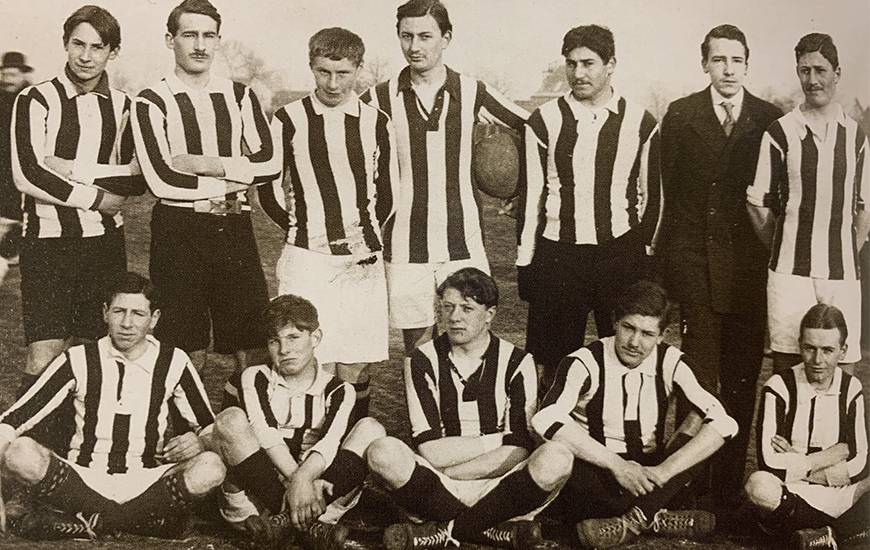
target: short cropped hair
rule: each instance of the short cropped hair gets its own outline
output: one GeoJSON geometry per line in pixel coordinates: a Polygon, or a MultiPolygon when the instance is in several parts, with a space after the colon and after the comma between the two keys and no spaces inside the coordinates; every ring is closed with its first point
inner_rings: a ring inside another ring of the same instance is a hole
{"type": "Polygon", "coordinates": [[[406,18],[423,17],[430,14],[437,23],[442,34],[442,36],[448,32],[452,32],[453,28],[447,9],[440,0],[409,0],[397,8],[396,17],[397,21],[396,26],[398,32],[400,21],[406,18]]]}
{"type": "Polygon", "coordinates": [[[499,291],[494,279],[479,269],[471,267],[467,267],[456,271],[444,280],[437,289],[437,297],[442,298],[447,289],[453,289],[459,292],[463,298],[472,300],[488,308],[497,306],[499,301],[499,291]]]}
{"type": "Polygon", "coordinates": [[[668,298],[667,293],[663,287],[653,281],[641,280],[629,286],[621,293],[617,300],[613,315],[615,323],[629,315],[638,315],[659,318],[659,329],[663,332],[670,322],[672,306],[668,298]]]}
{"type": "Polygon", "coordinates": [[[804,329],[838,329],[840,333],[840,345],[843,346],[846,342],[848,335],[848,328],[843,314],[841,310],[835,306],[822,303],[818,303],[810,308],[803,317],[800,324],[799,340],[803,340],[804,329]]]}
{"type": "Polygon", "coordinates": [[[566,33],[563,39],[563,43],[561,52],[563,56],[568,56],[569,53],[575,49],[585,47],[599,55],[604,63],[606,63],[615,58],[615,44],[613,34],[609,28],[597,25],[586,25],[573,28],[566,33]]]}
{"type": "Polygon", "coordinates": [[[346,58],[359,67],[363,61],[365,49],[362,39],[354,33],[344,28],[333,27],[322,29],[313,35],[309,41],[309,63],[313,63],[316,57],[323,57],[337,61],[346,58]]]}
{"type": "Polygon", "coordinates": [[[312,332],[319,328],[318,314],[314,305],[306,299],[292,294],[284,294],[271,300],[264,310],[262,315],[266,330],[269,335],[275,335],[284,327],[291,324],[301,331],[312,332]]]}
{"type": "Polygon", "coordinates": [[[802,37],[794,48],[796,62],[799,62],[801,57],[806,54],[818,51],[832,65],[833,69],[839,68],[838,51],[830,35],[822,33],[811,33],[802,37]]]}
{"type": "Polygon", "coordinates": [[[101,7],[92,5],[86,5],[81,7],[71,14],[66,20],[63,25],[63,44],[67,45],[69,39],[74,29],[81,23],[87,23],[92,26],[100,37],[103,43],[108,46],[110,50],[114,50],[121,46],[121,33],[119,24],[116,18],[105,9],[101,7]]]}
{"type": "Polygon", "coordinates": [[[701,45],[702,62],[707,60],[710,47],[710,41],[715,38],[725,39],[738,41],[743,45],[745,52],[744,58],[747,62],[750,54],[745,35],[738,27],[730,24],[722,24],[711,29],[706,35],[701,45]]]}
{"type": "Polygon", "coordinates": [[[129,271],[122,274],[111,282],[106,293],[105,305],[109,306],[117,295],[122,294],[143,294],[149,302],[151,312],[161,308],[161,297],[158,291],[149,279],[135,272],[129,271]]]}
{"type": "Polygon", "coordinates": [[[174,36],[178,30],[180,17],[185,13],[193,13],[205,15],[213,19],[217,24],[217,31],[220,32],[221,22],[221,17],[216,7],[208,0],[183,0],[180,4],[175,7],[170,13],[167,20],[167,30],[170,35],[174,36]]]}

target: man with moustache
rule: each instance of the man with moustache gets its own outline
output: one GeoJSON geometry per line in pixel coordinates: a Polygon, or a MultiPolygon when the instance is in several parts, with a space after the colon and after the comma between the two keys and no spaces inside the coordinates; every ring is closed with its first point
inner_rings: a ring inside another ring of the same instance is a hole
{"type": "Polygon", "coordinates": [[[220,44],[221,16],[209,0],[185,0],[172,10],[167,20],[166,47],[174,52],[175,70],[151,88],[141,91],[133,106],[134,134],[138,158],[150,190],[159,199],[153,209],[151,223],[150,274],[167,299],[155,333],[161,339],[188,351],[199,371],[206,363],[206,351],[213,337],[215,353],[233,355],[239,373],[254,352],[262,352],[265,341],[259,317],[269,298],[251,223],[251,208],[245,193],[251,185],[272,182],[278,174],[272,165],[273,146],[266,118],[254,91],[246,85],[214,76],[210,68],[220,44]]]}
{"type": "Polygon", "coordinates": [[[529,302],[526,348],[543,368],[542,387],[549,387],[561,358],[583,345],[587,316],[594,310],[599,338],[613,334],[611,314],[620,291],[643,276],[649,262],[645,257],[653,253],[661,203],[659,167],[659,133],[655,118],[646,110],[622,97],[610,84],[617,63],[612,31],[597,24],[572,28],[563,38],[562,50],[570,92],[539,107],[528,120],[525,137],[527,177],[521,179],[518,219],[518,284],[520,297],[529,302]]]}
{"type": "Polygon", "coordinates": [[[744,489],[756,512],[760,528],[780,541],[791,534],[797,549],[865,549],[870,536],[867,520],[870,509],[870,481],[867,477],[868,444],[861,382],[838,367],[847,351],[848,328],[842,312],[834,306],[817,303],[808,310],[800,322],[799,339],[801,362],[772,376],[764,385],[758,423],[758,471],[750,476],[744,489]]]}
{"type": "Polygon", "coordinates": [[[489,273],[489,266],[484,247],[479,203],[472,180],[472,133],[476,122],[495,122],[521,132],[527,113],[487,84],[456,72],[444,64],[443,55],[453,37],[452,24],[446,7],[438,0],[409,0],[397,9],[397,34],[408,66],[395,78],[377,85],[362,96],[363,101],[369,102],[386,113],[395,125],[401,182],[395,202],[396,216],[383,228],[391,326],[403,329],[405,355],[409,356],[435,322],[434,301],[436,288],[449,274],[463,267],[475,267],[489,273]]]}
{"type": "Polygon", "coordinates": [[[861,296],[858,254],[870,231],[870,212],[867,207],[870,196],[870,143],[862,130],[834,100],[841,73],[837,49],[829,34],[811,33],[801,38],[795,48],[796,70],[805,98],[804,102],[772,124],[765,133],[761,143],[755,180],[746,193],[750,215],[759,237],[771,247],[767,285],[768,326],[776,373],[788,368],[799,361],[798,327],[803,313],[818,302],[834,305],[841,310],[849,327],[848,348],[841,360],[851,363],[860,360],[861,296]]]}
{"type": "Polygon", "coordinates": [[[712,485],[717,501],[724,507],[732,507],[740,500],[746,453],[755,403],[756,383],[762,362],[765,333],[765,296],[767,249],[755,234],[744,205],[746,188],[753,182],[762,133],[782,113],[777,107],[750,94],[742,85],[747,72],[749,51],[743,31],[726,23],[709,30],[701,45],[701,65],[711,82],[707,88],[671,103],[662,122],[662,175],[665,199],[660,244],[665,260],[665,279],[671,295],[679,302],[682,328],[682,348],[691,359],[695,375],[706,390],[719,395],[729,414],[737,420],[741,430],[711,462],[713,466],[712,485]]]}
{"type": "Polygon", "coordinates": [[[15,98],[19,92],[30,84],[29,75],[32,71],[23,54],[15,51],[4,52],[0,66],[0,222],[2,234],[0,238],[0,284],[4,278],[9,266],[17,264],[19,254],[22,216],[21,205],[21,193],[15,188],[11,169],[10,132],[12,113],[15,98]]]}
{"type": "Polygon", "coordinates": [[[16,98],[11,129],[12,172],[17,189],[23,193],[23,238],[21,248],[21,290],[27,354],[22,388],[28,388],[46,365],[72,343],[98,339],[106,331],[101,308],[107,286],[127,269],[121,209],[125,196],[144,193],[145,186],[133,157],[132,134],[128,124],[130,100],[124,92],[110,88],[105,66],[119,54],[121,35],[117,20],[106,9],[85,5],[72,13],[63,26],[63,42],[68,60],[60,75],[23,90],[16,98]]]}

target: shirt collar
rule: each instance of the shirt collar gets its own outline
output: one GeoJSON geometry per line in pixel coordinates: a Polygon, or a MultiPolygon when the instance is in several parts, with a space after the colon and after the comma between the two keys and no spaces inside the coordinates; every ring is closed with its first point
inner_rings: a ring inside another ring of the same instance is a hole
{"type": "MultiPolygon", "coordinates": [[[[333,377],[332,375],[324,370],[318,362],[316,364],[315,379],[303,393],[314,396],[321,395],[324,391],[327,384],[333,377]]],[[[275,370],[270,368],[272,382],[285,388],[290,389],[284,377],[275,370]]]]}
{"type": "MultiPolygon", "coordinates": [[[[453,70],[449,67],[445,66],[446,70],[446,78],[443,87],[446,92],[450,94],[453,99],[457,101],[461,100],[461,82],[459,73],[453,70]]],[[[410,67],[406,66],[399,74],[397,80],[397,95],[402,92],[412,89],[412,83],[410,75],[410,67]]]]}
{"type": "Polygon", "coordinates": [[[733,105],[733,109],[737,110],[741,110],[744,97],[744,89],[742,86],[734,96],[727,98],[723,96],[712,85],[708,87],[710,88],[713,106],[721,106],[721,102],[728,102],[733,105]]]}
{"type": "Polygon", "coordinates": [[[202,88],[190,86],[181,80],[174,72],[171,72],[165,76],[164,79],[168,87],[173,94],[182,93],[187,93],[188,95],[207,92],[212,90],[215,82],[215,78],[211,77],[206,85],[202,88]]]}
{"type": "MultiPolygon", "coordinates": [[[[65,91],[67,98],[70,99],[78,95],[83,95],[89,93],[85,91],[76,83],[72,80],[69,66],[65,65],[62,74],[57,77],[65,91]]],[[[110,91],[107,73],[104,71],[101,75],[95,87],[91,92],[106,98],[110,97],[110,91]]]]}
{"type": "Polygon", "coordinates": [[[146,338],[147,347],[144,353],[140,357],[135,360],[130,360],[120,351],[114,347],[109,336],[105,336],[101,340],[109,357],[114,360],[127,364],[134,364],[147,371],[151,371],[156,363],[157,356],[159,352],[159,342],[151,335],[147,335],[146,338]]]}
{"type": "Polygon", "coordinates": [[[631,372],[638,372],[642,375],[649,376],[656,376],[657,355],[654,350],[637,366],[633,368],[629,368],[622,364],[615,350],[615,337],[611,336],[604,339],[605,346],[605,364],[604,368],[611,369],[618,369],[619,375],[623,376],[631,372]]]}
{"type": "MultiPolygon", "coordinates": [[[[798,104],[792,111],[797,127],[798,132],[801,140],[805,138],[808,132],[812,132],[812,129],[800,108],[798,104]]],[[[840,125],[845,126],[846,124],[845,114],[841,105],[835,103],[836,111],[835,121],[840,125]]],[[[824,136],[816,136],[822,138],[824,136]]]]}
{"type": "Polygon", "coordinates": [[[612,94],[610,99],[603,106],[595,107],[593,108],[583,104],[573,96],[573,94],[570,90],[565,94],[564,99],[568,104],[572,111],[572,113],[576,113],[575,109],[586,109],[593,112],[596,111],[607,110],[615,114],[619,114],[619,104],[621,97],[617,92],[615,88],[611,87],[612,94]]]}
{"type": "Polygon", "coordinates": [[[816,395],[835,396],[839,395],[842,379],[842,371],[840,367],[835,368],[830,386],[825,391],[819,391],[808,382],[804,367],[801,363],[793,367],[798,388],[801,388],[806,395],[811,398],[816,395]]]}
{"type": "Polygon", "coordinates": [[[325,113],[332,113],[336,112],[346,114],[355,117],[360,117],[360,100],[355,96],[341,104],[334,107],[326,106],[317,96],[313,91],[310,95],[314,112],[318,115],[322,115],[325,113]]]}

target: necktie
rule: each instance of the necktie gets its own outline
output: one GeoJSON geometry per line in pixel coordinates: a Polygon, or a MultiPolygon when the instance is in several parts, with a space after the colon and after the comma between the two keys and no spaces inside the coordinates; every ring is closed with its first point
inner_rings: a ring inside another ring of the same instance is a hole
{"type": "Polygon", "coordinates": [[[723,101],[720,105],[725,109],[726,115],[724,120],[722,124],[723,129],[726,134],[726,136],[730,136],[734,126],[735,122],[733,115],[733,104],[727,101],[723,101]]]}

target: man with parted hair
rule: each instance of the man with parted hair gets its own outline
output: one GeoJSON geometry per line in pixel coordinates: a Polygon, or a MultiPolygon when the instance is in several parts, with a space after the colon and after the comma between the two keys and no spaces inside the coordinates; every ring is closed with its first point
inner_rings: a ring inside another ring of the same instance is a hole
{"type": "Polygon", "coordinates": [[[647,255],[653,252],[661,202],[659,167],[659,131],[655,118],[642,107],[624,99],[610,83],[617,64],[613,32],[596,24],[571,28],[563,38],[562,51],[570,92],[539,107],[529,118],[525,131],[525,152],[526,178],[520,178],[518,221],[517,275],[520,297],[529,303],[526,346],[543,369],[542,386],[549,387],[561,358],[583,345],[587,316],[594,311],[599,338],[612,334],[611,312],[620,291],[641,277],[648,267],[647,255]]]}
{"type": "Polygon", "coordinates": [[[779,539],[792,534],[796,547],[803,549],[866,548],[870,535],[866,520],[870,514],[870,480],[868,476],[868,447],[861,381],[842,370],[838,365],[847,351],[848,328],[843,314],[836,306],[816,303],[801,319],[798,338],[802,362],[772,376],[764,385],[756,433],[759,470],[750,476],[745,487],[747,495],[757,511],[761,529],[779,539]]]}
{"type": "Polygon", "coordinates": [[[39,539],[84,538],[125,532],[172,537],[181,534],[185,510],[222,484],[226,469],[217,454],[206,451],[214,419],[202,383],[184,351],[157,341],[150,333],[160,316],[161,299],[156,289],[143,276],[127,271],[110,284],[104,299],[103,314],[109,333],[98,341],[69,348],[50,363],[31,388],[0,416],[0,452],[3,475],[19,481],[39,505],[13,523],[13,531],[20,536],[39,539]],[[23,434],[69,397],[75,402],[69,413],[76,429],[68,442],[69,454],[57,454],[23,434]],[[167,429],[171,415],[178,434],[169,439],[167,429]]]}
{"type": "Polygon", "coordinates": [[[532,548],[541,541],[540,525],[533,518],[554,499],[570,471],[571,455],[560,443],[547,443],[536,449],[528,424],[537,407],[537,380],[532,356],[492,333],[490,328],[498,306],[499,293],[494,279],[476,268],[463,268],[449,275],[436,289],[446,333],[418,347],[405,367],[405,385],[414,449],[394,437],[383,437],[370,445],[367,456],[370,468],[385,480],[393,499],[403,508],[426,523],[402,523],[389,526],[383,536],[387,550],[410,550],[439,549],[457,541],[514,549],[532,548]]]}
{"type": "Polygon", "coordinates": [[[388,360],[388,331],[387,286],[384,270],[382,228],[393,213],[393,186],[398,185],[399,175],[392,123],[385,113],[359,100],[354,90],[363,64],[364,44],[357,35],[343,28],[325,28],[314,34],[309,41],[309,60],[316,87],[311,94],[277,110],[271,125],[275,153],[273,157],[274,170],[282,175],[272,185],[259,187],[260,204],[273,221],[286,231],[285,245],[276,267],[279,294],[294,294],[306,297],[316,306],[324,336],[318,348],[318,360],[356,388],[358,418],[368,414],[370,366],[388,360]]]}
{"type": "Polygon", "coordinates": [[[206,350],[212,340],[215,353],[234,355],[237,371],[241,371],[253,354],[262,353],[265,340],[258,317],[269,299],[251,222],[251,208],[245,193],[253,185],[272,182],[277,174],[272,164],[273,148],[267,120],[254,91],[246,85],[212,75],[212,63],[220,45],[221,15],[208,0],[184,0],[169,13],[165,45],[174,53],[175,71],[138,95],[133,106],[134,135],[138,156],[148,187],[158,199],[151,214],[150,274],[166,297],[164,313],[156,329],[157,336],[188,351],[198,370],[206,364],[206,350]]]}
{"type": "Polygon", "coordinates": [[[486,83],[456,72],[444,64],[443,56],[453,37],[453,28],[447,8],[440,0],[408,0],[396,9],[396,27],[401,49],[408,64],[397,77],[378,84],[360,97],[385,112],[395,125],[401,183],[394,201],[396,214],[383,228],[391,326],[402,329],[406,358],[424,340],[435,322],[434,300],[436,288],[449,274],[463,267],[475,267],[489,273],[489,265],[484,247],[480,204],[472,178],[472,135],[476,122],[494,122],[521,133],[527,113],[486,83]]]}
{"type": "Polygon", "coordinates": [[[789,368],[799,361],[798,325],[804,312],[817,303],[835,304],[842,312],[850,328],[847,350],[841,359],[847,363],[860,360],[861,310],[860,266],[857,254],[870,233],[870,158],[870,142],[861,128],[834,99],[841,72],[837,48],[829,34],[811,33],[801,38],[795,48],[796,72],[804,94],[804,102],[769,126],[762,139],[755,180],[746,193],[750,215],[759,235],[770,247],[767,286],[768,327],[776,372],[789,368]]]}
{"type": "Polygon", "coordinates": [[[354,387],[325,371],[315,355],[323,334],[315,306],[306,299],[293,295],[281,295],[269,302],[262,319],[268,334],[269,364],[248,367],[241,375],[240,408],[230,407],[221,412],[216,419],[215,443],[228,467],[227,482],[224,486],[221,514],[231,525],[247,533],[257,542],[279,542],[289,534],[301,535],[304,547],[322,550],[342,549],[349,529],[338,522],[344,514],[358,502],[367,471],[365,458],[369,443],[385,435],[384,427],[368,416],[354,423],[350,421],[355,402],[354,387]]]}
{"type": "MultiPolygon", "coordinates": [[[[744,32],[732,25],[724,24],[710,29],[701,44],[701,65],[711,84],[705,89],[672,102],[662,122],[662,175],[664,194],[660,248],[664,261],[664,279],[671,295],[680,305],[683,351],[694,359],[695,375],[704,388],[719,397],[731,416],[737,420],[741,431],[711,460],[712,476],[696,492],[707,493],[724,508],[735,506],[741,498],[746,456],[755,403],[756,385],[763,358],[766,316],[766,266],[769,255],[767,248],[756,236],[744,205],[746,189],[753,182],[761,137],[767,127],[782,114],[777,107],[754,96],[742,86],[749,66],[749,50],[744,32]]],[[[682,405],[678,417],[686,414],[682,405]]]]}
{"type": "Polygon", "coordinates": [[[738,426],[719,401],[699,384],[693,373],[693,362],[678,349],[662,342],[672,309],[664,289],[655,283],[643,280],[628,287],[620,295],[613,310],[614,336],[605,337],[575,351],[562,360],[555,380],[531,424],[544,440],[561,443],[574,454],[573,470],[561,494],[571,504],[580,543],[585,547],[605,548],[628,543],[645,533],[681,538],[700,538],[714,531],[715,515],[703,510],[666,510],[684,500],[686,489],[698,473],[700,465],[737,433],[738,426]],[[664,440],[669,402],[678,395],[684,396],[694,409],[669,441],[664,440]]]}

